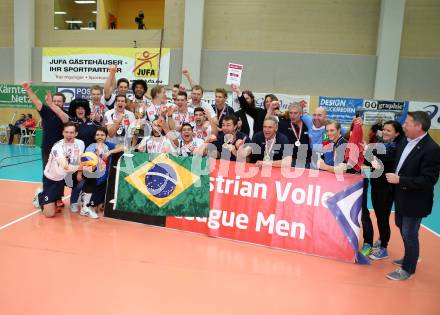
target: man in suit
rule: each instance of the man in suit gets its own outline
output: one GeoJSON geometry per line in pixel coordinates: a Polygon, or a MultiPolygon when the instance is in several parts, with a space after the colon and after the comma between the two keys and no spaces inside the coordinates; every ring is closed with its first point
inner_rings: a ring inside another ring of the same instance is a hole
{"type": "Polygon", "coordinates": [[[431,121],[427,113],[421,111],[409,112],[403,127],[407,137],[401,141],[397,149],[396,156],[395,172],[386,174],[387,181],[393,185],[395,208],[395,220],[396,224],[399,228],[404,244],[404,257],[393,262],[393,263],[401,267],[390,273],[386,277],[392,280],[405,280],[411,277],[415,273],[417,263],[419,256],[419,242],[418,233],[422,218],[427,216],[431,213],[434,199],[434,187],[439,177],[440,163],[440,148],[427,133],[430,127],[431,121]]]}

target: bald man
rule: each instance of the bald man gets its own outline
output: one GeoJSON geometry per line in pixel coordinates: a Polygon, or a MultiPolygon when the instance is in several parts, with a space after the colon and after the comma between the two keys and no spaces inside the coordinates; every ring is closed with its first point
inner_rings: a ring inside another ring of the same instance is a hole
{"type": "MultiPolygon", "coordinates": [[[[311,168],[317,169],[316,163],[318,155],[320,156],[323,152],[323,146],[331,142],[328,138],[326,133],[325,126],[328,120],[326,108],[322,107],[317,107],[312,115],[308,114],[303,115],[302,119],[304,123],[308,129],[308,133],[310,140],[310,144],[312,148],[312,155],[311,168]]],[[[346,127],[341,127],[342,135],[345,135],[349,129],[346,127]]]]}

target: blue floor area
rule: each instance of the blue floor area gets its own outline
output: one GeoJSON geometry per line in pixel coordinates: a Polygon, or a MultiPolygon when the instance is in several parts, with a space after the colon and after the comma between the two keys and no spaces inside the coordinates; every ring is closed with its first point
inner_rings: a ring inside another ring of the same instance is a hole
{"type": "Polygon", "coordinates": [[[37,147],[14,145],[0,144],[0,179],[5,179],[27,181],[38,182],[42,182],[42,171],[41,150],[37,147]]]}
{"type": "MultiPolygon", "coordinates": [[[[0,144],[0,179],[6,179],[26,181],[41,182],[42,178],[42,171],[41,152],[40,148],[25,146],[0,144]]],[[[435,197],[433,210],[431,215],[424,219],[422,223],[427,227],[440,235],[440,183],[436,184],[434,197],[435,197]]],[[[372,209],[371,198],[369,198],[369,208],[372,209]]]]}

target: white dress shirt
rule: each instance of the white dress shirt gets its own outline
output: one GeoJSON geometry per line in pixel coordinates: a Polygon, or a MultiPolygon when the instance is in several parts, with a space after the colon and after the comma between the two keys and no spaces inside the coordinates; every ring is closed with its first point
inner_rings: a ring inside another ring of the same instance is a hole
{"type": "Polygon", "coordinates": [[[424,133],[423,135],[417,138],[413,139],[412,140],[407,138],[408,142],[405,147],[403,151],[396,169],[396,174],[398,174],[404,162],[412,150],[413,150],[423,137],[425,137],[427,133],[424,133]]]}

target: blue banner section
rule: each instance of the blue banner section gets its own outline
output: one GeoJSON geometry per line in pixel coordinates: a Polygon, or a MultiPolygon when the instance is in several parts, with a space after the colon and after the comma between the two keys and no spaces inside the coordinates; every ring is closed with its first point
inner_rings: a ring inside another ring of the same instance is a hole
{"type": "Polygon", "coordinates": [[[60,92],[64,94],[66,98],[65,107],[65,108],[69,108],[70,104],[70,102],[74,99],[79,98],[86,99],[90,99],[90,95],[91,91],[90,87],[85,87],[75,86],[77,87],[69,86],[58,86],[57,88],[57,92],[60,92]]]}
{"type": "Polygon", "coordinates": [[[363,99],[344,98],[334,97],[327,97],[319,96],[319,106],[326,108],[329,119],[335,120],[343,124],[351,124],[352,120],[356,115],[356,110],[362,108],[363,104],[363,99]]]}
{"type": "MultiPolygon", "coordinates": [[[[332,213],[355,251],[358,252],[359,245],[360,225],[362,207],[363,187],[363,182],[361,181],[353,185],[329,198],[327,201],[328,208],[332,213]]],[[[368,260],[364,260],[357,254],[357,262],[363,264],[368,263],[368,260]]]]}

